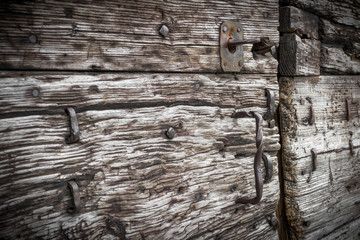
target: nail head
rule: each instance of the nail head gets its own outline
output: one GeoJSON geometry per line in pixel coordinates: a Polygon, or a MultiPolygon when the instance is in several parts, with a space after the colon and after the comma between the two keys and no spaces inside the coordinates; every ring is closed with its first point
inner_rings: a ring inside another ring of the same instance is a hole
{"type": "Polygon", "coordinates": [[[228,29],[226,25],[225,27],[224,25],[223,30],[224,33],[227,32],[228,29]]]}
{"type": "Polygon", "coordinates": [[[34,43],[33,44],[37,42],[37,38],[36,35],[32,34],[29,36],[29,39],[30,43],[34,43]]]}
{"type": "Polygon", "coordinates": [[[169,127],[166,131],[165,133],[167,137],[167,138],[172,139],[175,137],[176,133],[173,127],[169,127]]]}
{"type": "Polygon", "coordinates": [[[164,37],[168,36],[169,30],[167,26],[165,25],[164,25],[160,28],[159,33],[164,37]]]}
{"type": "Polygon", "coordinates": [[[33,97],[39,97],[40,93],[39,89],[37,88],[33,88],[31,93],[33,97]]]}

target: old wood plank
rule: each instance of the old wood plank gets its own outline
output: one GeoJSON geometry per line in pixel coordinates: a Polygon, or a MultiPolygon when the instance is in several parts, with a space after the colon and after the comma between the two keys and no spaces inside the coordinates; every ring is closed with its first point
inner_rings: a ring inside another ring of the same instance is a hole
{"type": "Polygon", "coordinates": [[[344,239],[355,240],[359,238],[360,234],[359,230],[360,222],[360,218],[359,218],[355,220],[354,220],[349,223],[345,224],[339,228],[335,230],[335,231],[328,235],[321,239],[328,240],[340,240],[344,239]]]}
{"type": "MultiPolygon", "coordinates": [[[[216,1],[214,0],[203,3],[196,1],[138,1],[134,3],[127,1],[84,1],[77,3],[70,1],[37,1],[28,2],[2,1],[0,12],[1,16],[0,21],[2,28],[0,35],[0,68],[3,69],[92,70],[149,71],[184,72],[221,72],[219,53],[219,28],[221,23],[228,20],[241,22],[244,29],[244,38],[248,39],[262,37],[267,37],[275,44],[279,42],[278,25],[278,2],[273,0],[261,1],[248,0],[239,2],[216,1]],[[159,34],[159,30],[163,24],[169,28],[169,35],[164,37],[159,34]]],[[[244,45],[244,66],[241,72],[250,73],[277,73],[277,60],[270,56],[254,59],[251,51],[252,45],[244,45]]]]}
{"type": "Polygon", "coordinates": [[[36,73],[30,72],[17,73],[11,72],[4,72],[0,74],[2,86],[0,93],[0,117],[8,117],[33,113],[37,114],[42,113],[46,114],[57,113],[63,114],[66,106],[75,106],[78,112],[94,109],[132,108],[157,106],[186,105],[223,106],[235,109],[240,108],[262,111],[261,109],[266,107],[265,89],[267,88],[275,92],[276,105],[278,101],[278,87],[276,75],[268,74],[261,75],[253,74],[243,75],[221,74],[217,75],[207,74],[133,74],[129,73],[115,74],[92,74],[41,72],[36,73]]]}
{"type": "Polygon", "coordinates": [[[66,237],[72,239],[84,238],[155,239],[184,239],[200,237],[205,238],[220,236],[224,238],[242,239],[247,235],[251,240],[263,236],[274,240],[277,234],[267,222],[265,216],[274,214],[278,199],[278,186],[276,153],[279,148],[277,129],[269,129],[264,122],[266,151],[271,155],[274,161],[274,178],[269,184],[265,184],[263,200],[257,205],[235,205],[234,200],[238,195],[249,196],[254,195],[253,158],[255,150],[255,125],[253,119],[234,119],[230,117],[234,109],[205,106],[181,106],[165,107],[161,106],[149,108],[86,111],[78,114],[79,123],[81,134],[79,143],[70,145],[63,144],[68,131],[67,115],[36,115],[2,119],[1,128],[1,178],[0,193],[1,235],[7,237],[31,238],[36,237],[57,238],[66,237]],[[79,183],[82,206],[81,211],[74,216],[66,212],[72,200],[65,184],[71,178],[79,183]],[[177,136],[171,140],[165,138],[164,131],[169,126],[174,126],[177,136]]]}
{"type": "Polygon", "coordinates": [[[312,14],[295,7],[290,6],[280,7],[280,22],[279,31],[283,33],[295,33],[301,36],[305,36],[308,38],[313,38],[318,39],[319,37],[318,33],[319,19],[316,15],[312,14]]]}
{"type": "Polygon", "coordinates": [[[283,76],[299,76],[320,75],[320,41],[313,39],[302,39],[294,33],[288,33],[281,36],[279,53],[280,57],[279,64],[279,73],[283,76]]]}
{"type": "Polygon", "coordinates": [[[360,172],[359,158],[360,154],[360,116],[359,112],[360,86],[360,76],[320,76],[314,77],[280,78],[280,106],[282,145],[283,149],[282,160],[286,212],[292,238],[301,239],[315,238],[319,239],[328,235],[341,226],[357,218],[359,210],[359,205],[355,204],[359,199],[360,193],[356,179],[360,172]],[[350,99],[351,120],[346,119],[347,110],[345,104],[345,98],[350,99]],[[311,148],[317,152],[317,167],[314,171],[311,152],[311,148]],[[353,156],[350,150],[349,141],[350,139],[355,147],[353,156]],[[310,107],[314,110],[312,126],[310,123],[311,115],[310,107]]]}
{"type": "Polygon", "coordinates": [[[3,86],[0,91],[2,120],[0,124],[0,172],[0,235],[8,238],[99,239],[188,239],[207,238],[240,239],[277,238],[277,234],[268,223],[265,217],[275,213],[279,193],[277,173],[277,151],[280,147],[277,127],[271,129],[263,122],[265,150],[274,160],[274,179],[264,186],[263,200],[257,205],[234,205],[236,196],[251,196],[255,195],[253,169],[253,159],[255,151],[255,121],[250,118],[235,119],[230,116],[235,110],[242,111],[255,110],[264,115],[267,111],[264,87],[274,90],[276,103],[278,102],[278,88],[276,76],[270,75],[154,74],[75,74],[43,72],[31,72],[25,73],[3,72],[1,79],[3,86]],[[80,132],[80,142],[68,145],[64,140],[69,131],[68,117],[64,111],[64,106],[76,106],[80,132]],[[82,206],[79,214],[73,215],[66,213],[72,199],[66,185],[68,180],[75,180],[79,185],[82,206]],[[164,132],[170,126],[174,127],[177,136],[171,140],[166,138],[164,132]]]}
{"type": "Polygon", "coordinates": [[[355,27],[359,29],[360,27],[360,17],[359,13],[360,11],[360,7],[359,3],[355,1],[345,0],[346,1],[328,0],[317,1],[307,0],[280,0],[280,4],[284,6],[285,5],[290,5],[304,10],[338,23],[346,25],[355,27]]]}
{"type": "Polygon", "coordinates": [[[310,158],[305,161],[296,161],[290,164],[291,171],[295,171],[297,176],[296,181],[285,179],[285,201],[287,205],[287,218],[289,222],[291,230],[299,239],[321,239],[341,226],[359,217],[360,205],[355,203],[359,202],[360,190],[357,179],[360,173],[360,169],[359,158],[360,148],[356,148],[356,155],[352,157],[346,151],[325,153],[317,155],[318,165],[317,170],[312,173],[312,177],[310,182],[308,182],[309,172],[303,169],[308,169],[310,158]]]}
{"type": "Polygon", "coordinates": [[[360,32],[358,29],[351,27],[333,23],[325,19],[321,18],[320,23],[320,30],[322,42],[321,47],[321,73],[334,74],[360,74],[360,32]]]}

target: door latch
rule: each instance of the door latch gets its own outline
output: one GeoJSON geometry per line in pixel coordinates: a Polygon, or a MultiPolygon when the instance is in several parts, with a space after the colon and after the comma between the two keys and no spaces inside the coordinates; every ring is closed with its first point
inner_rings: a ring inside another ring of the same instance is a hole
{"type": "Polygon", "coordinates": [[[239,22],[226,21],[221,24],[220,31],[220,49],[221,67],[224,72],[239,72],[242,68],[244,63],[243,56],[243,49],[242,44],[250,44],[262,42],[260,38],[251,39],[243,40],[243,29],[239,22]]]}

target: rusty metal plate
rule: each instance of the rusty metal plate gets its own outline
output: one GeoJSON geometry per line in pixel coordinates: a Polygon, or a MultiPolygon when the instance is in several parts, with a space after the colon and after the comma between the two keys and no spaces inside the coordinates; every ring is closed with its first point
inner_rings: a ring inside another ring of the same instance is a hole
{"type": "Polygon", "coordinates": [[[243,48],[242,44],[229,48],[228,44],[229,40],[243,40],[243,29],[239,22],[226,21],[221,24],[220,31],[220,49],[221,67],[224,72],[239,72],[242,68],[244,63],[243,58],[243,48]]]}

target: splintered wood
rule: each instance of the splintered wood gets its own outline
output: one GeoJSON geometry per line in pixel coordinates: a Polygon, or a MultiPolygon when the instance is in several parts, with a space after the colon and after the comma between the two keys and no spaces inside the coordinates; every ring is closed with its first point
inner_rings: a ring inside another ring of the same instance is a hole
{"type": "Polygon", "coordinates": [[[283,175],[286,211],[292,239],[332,239],[327,236],[341,236],[345,239],[353,239],[358,233],[354,234],[354,225],[352,221],[358,222],[360,207],[359,201],[360,189],[358,179],[360,172],[360,87],[360,76],[320,76],[318,77],[310,77],[280,78],[280,112],[283,154],[283,175]],[[313,172],[312,161],[313,157],[311,153],[312,148],[317,152],[317,168],[313,172]],[[314,125],[309,125],[310,107],[314,109],[314,125]],[[333,231],[346,224],[350,226],[341,230],[333,231]],[[349,100],[350,110],[346,106],[346,99],[349,100]],[[352,115],[348,121],[348,110],[352,115]],[[353,151],[349,145],[350,140],[353,146],[353,151]]]}
{"type": "Polygon", "coordinates": [[[251,118],[231,119],[233,111],[256,111],[263,115],[267,110],[265,87],[275,92],[275,99],[278,104],[278,87],[276,75],[249,75],[155,74],[102,74],[98,75],[42,73],[8,73],[2,73],[0,142],[1,148],[1,207],[0,232],[3,237],[37,238],[102,239],[189,239],[204,238],[243,239],[276,238],[277,234],[269,224],[265,217],[275,214],[279,193],[277,153],[280,146],[277,127],[269,128],[263,122],[265,150],[273,160],[273,179],[264,186],[263,200],[257,205],[234,204],[237,196],[251,197],[255,195],[253,165],[255,150],[255,121],[251,118]],[[69,131],[68,117],[64,111],[66,106],[75,106],[80,130],[80,142],[73,144],[64,144],[69,131]],[[68,180],[76,180],[81,198],[81,210],[73,216],[67,212],[72,200],[67,184],[68,180]],[[176,132],[174,139],[168,139],[164,133],[170,125],[176,132]],[[35,87],[38,92],[32,96],[35,87]]]}

